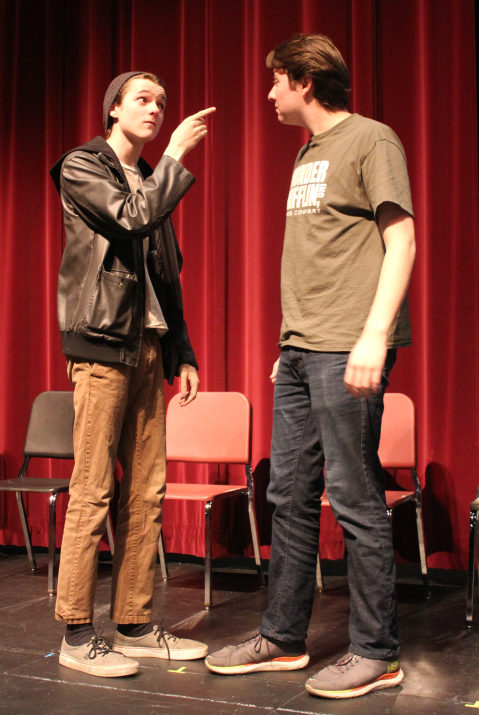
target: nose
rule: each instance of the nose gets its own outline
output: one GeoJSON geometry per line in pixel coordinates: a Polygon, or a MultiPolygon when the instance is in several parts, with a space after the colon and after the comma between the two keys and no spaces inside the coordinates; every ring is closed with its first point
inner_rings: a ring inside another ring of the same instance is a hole
{"type": "Polygon", "coordinates": [[[158,115],[160,112],[160,110],[156,102],[151,102],[150,105],[150,112],[154,114],[154,115],[158,115]]]}
{"type": "Polygon", "coordinates": [[[267,97],[269,101],[275,101],[275,97],[274,90],[275,88],[273,87],[268,94],[268,97],[267,97]]]}

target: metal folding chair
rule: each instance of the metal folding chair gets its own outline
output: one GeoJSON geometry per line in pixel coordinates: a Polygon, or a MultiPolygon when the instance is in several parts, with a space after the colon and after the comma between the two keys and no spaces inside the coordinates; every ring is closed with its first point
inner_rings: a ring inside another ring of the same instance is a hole
{"type": "Polygon", "coordinates": [[[479,508],[479,490],[478,488],[475,500],[470,503],[469,528],[469,550],[467,580],[466,605],[466,624],[467,628],[472,628],[473,621],[474,590],[476,582],[476,574],[479,581],[479,575],[477,563],[478,530],[479,526],[478,516],[479,508]]]}
{"type": "MultiPolygon", "coordinates": [[[[215,504],[220,500],[243,495],[247,497],[249,520],[256,566],[259,577],[263,585],[263,574],[259,548],[259,541],[253,499],[253,481],[250,463],[251,435],[251,409],[249,401],[243,394],[235,392],[200,392],[192,403],[185,407],[180,407],[178,394],[168,404],[166,419],[167,462],[213,463],[218,465],[231,464],[243,464],[246,476],[246,485],[182,483],[167,482],[165,500],[185,500],[201,502],[204,507],[205,568],[204,605],[208,609],[212,604],[211,565],[211,515],[215,504]]],[[[163,539],[161,535],[158,546],[163,579],[168,577],[164,553],[163,539]]]]}
{"type": "MultiPolygon", "coordinates": [[[[58,494],[68,492],[70,479],[64,478],[60,479],[25,476],[32,458],[73,459],[73,424],[74,418],[73,391],[47,391],[39,394],[33,402],[24,447],[24,461],[16,478],[0,480],[0,491],[15,493],[29,561],[32,571],[36,570],[36,561],[34,556],[25,507],[22,496],[24,492],[49,494],[48,562],[48,593],[52,595],[56,592],[54,574],[56,538],[56,502],[58,494]]],[[[110,520],[107,520],[107,531],[111,552],[113,555],[114,545],[110,520]]]]}
{"type": "MultiPolygon", "coordinates": [[[[409,491],[401,490],[386,490],[387,515],[392,518],[394,509],[407,502],[413,502],[415,506],[416,523],[422,579],[426,596],[430,595],[422,513],[422,490],[417,471],[416,444],[416,430],[415,409],[413,401],[403,393],[385,393],[384,398],[384,411],[382,421],[379,455],[381,463],[384,469],[406,469],[410,471],[414,490],[409,491]]],[[[317,583],[319,590],[323,592],[323,582],[320,563],[320,558],[318,554],[317,569],[317,583]]],[[[325,494],[321,501],[322,508],[331,506],[325,494]]]]}

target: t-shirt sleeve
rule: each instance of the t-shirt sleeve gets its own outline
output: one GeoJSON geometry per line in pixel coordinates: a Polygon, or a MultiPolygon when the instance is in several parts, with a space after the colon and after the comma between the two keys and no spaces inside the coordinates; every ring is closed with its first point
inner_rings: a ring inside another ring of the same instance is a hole
{"type": "Polygon", "coordinates": [[[389,139],[378,139],[372,148],[362,161],[361,170],[363,184],[372,208],[375,214],[379,205],[385,202],[394,202],[413,217],[413,211],[411,194],[405,155],[401,145],[389,139]]]}

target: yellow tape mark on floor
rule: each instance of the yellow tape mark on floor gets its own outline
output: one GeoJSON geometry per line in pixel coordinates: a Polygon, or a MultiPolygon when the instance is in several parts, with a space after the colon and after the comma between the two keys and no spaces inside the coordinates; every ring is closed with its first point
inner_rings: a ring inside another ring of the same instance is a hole
{"type": "Polygon", "coordinates": [[[184,674],[186,669],[186,666],[181,666],[180,668],[173,670],[175,669],[169,669],[168,672],[175,673],[179,673],[184,674]]]}

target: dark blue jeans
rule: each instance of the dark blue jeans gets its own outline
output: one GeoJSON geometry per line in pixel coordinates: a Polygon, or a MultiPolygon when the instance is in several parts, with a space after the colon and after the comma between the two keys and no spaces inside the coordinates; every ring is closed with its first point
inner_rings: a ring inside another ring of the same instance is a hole
{"type": "Polygon", "coordinates": [[[342,527],[346,543],[350,594],[350,652],[373,659],[392,660],[397,656],[399,647],[396,620],[395,569],[390,520],[386,512],[383,475],[377,452],[379,443],[384,391],[388,383],[387,377],[396,357],[396,350],[388,351],[381,390],[367,398],[357,398],[348,393],[343,381],[349,353],[316,352],[287,348],[282,351],[275,387],[270,483],[267,500],[274,505],[271,553],[269,568],[269,606],[262,619],[260,630],[263,635],[284,642],[296,642],[305,640],[311,615],[315,584],[315,573],[319,535],[320,500],[325,486],[335,516],[342,527]]]}

